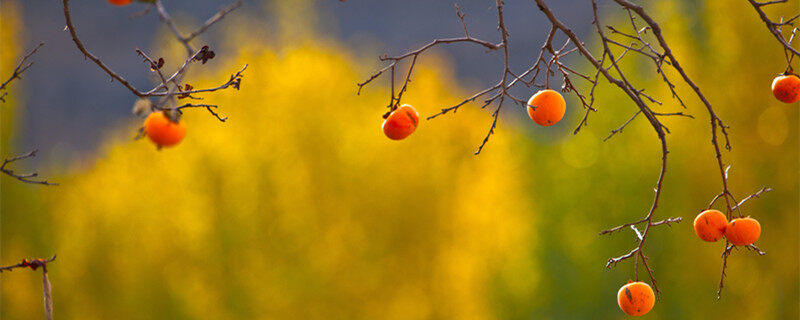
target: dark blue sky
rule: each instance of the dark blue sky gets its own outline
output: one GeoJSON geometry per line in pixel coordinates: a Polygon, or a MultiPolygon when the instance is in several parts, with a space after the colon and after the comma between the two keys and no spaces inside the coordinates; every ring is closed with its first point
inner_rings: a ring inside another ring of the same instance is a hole
{"type": "MultiPolygon", "coordinates": [[[[120,85],[109,84],[109,78],[94,65],[83,59],[64,30],[64,21],[60,0],[17,0],[23,9],[25,30],[25,52],[41,40],[47,43],[34,58],[36,65],[25,74],[22,93],[25,103],[15,147],[17,151],[39,148],[44,159],[73,159],[92,155],[112,127],[131,121],[130,107],[135,98],[120,85]]],[[[438,37],[460,36],[463,32],[454,10],[454,3],[458,3],[466,17],[472,35],[494,41],[498,40],[494,2],[486,0],[349,0],[345,3],[332,0],[318,0],[315,5],[318,13],[319,34],[343,42],[357,45],[370,38],[378,43],[370,48],[375,52],[359,52],[359,56],[369,57],[366,66],[374,65],[379,54],[398,54],[438,37]]],[[[154,42],[154,35],[162,26],[154,13],[131,21],[128,16],[144,7],[141,3],[123,7],[114,7],[101,0],[73,1],[72,12],[79,34],[93,53],[133,83],[143,88],[151,84],[147,72],[134,52],[135,48],[150,48],[154,42]]],[[[532,1],[506,1],[506,19],[511,38],[512,62],[516,70],[524,68],[534,59],[550,27],[532,1]]],[[[454,59],[455,74],[471,83],[494,84],[503,60],[498,54],[486,55],[482,49],[469,45],[449,47],[448,52],[454,59]]],[[[553,10],[580,33],[588,32],[592,15],[586,1],[573,0],[550,1],[553,10]]],[[[190,16],[201,22],[217,11],[220,6],[233,1],[192,0],[188,1],[167,1],[167,7],[175,17],[190,16]]],[[[246,15],[266,22],[255,26],[268,34],[273,31],[268,1],[245,0],[245,5],[231,15],[246,15]]],[[[213,29],[207,38],[215,48],[213,29]]],[[[2,72],[9,73],[11,68],[4,67],[2,72]]],[[[227,22],[223,20],[217,29],[227,22]]]]}

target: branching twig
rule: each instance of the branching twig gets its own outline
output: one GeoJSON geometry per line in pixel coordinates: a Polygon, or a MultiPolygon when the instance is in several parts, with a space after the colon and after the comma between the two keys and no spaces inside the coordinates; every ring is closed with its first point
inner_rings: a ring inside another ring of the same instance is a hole
{"type": "Polygon", "coordinates": [[[187,36],[183,38],[187,43],[191,41],[198,36],[203,33],[214,24],[221,20],[229,13],[240,7],[243,3],[243,0],[238,0],[230,5],[222,8],[213,16],[208,19],[204,24],[192,32],[187,36]]]}
{"type": "Polygon", "coordinates": [[[522,83],[529,87],[551,88],[551,76],[559,75],[563,79],[562,92],[574,92],[586,112],[574,131],[576,135],[585,124],[591,111],[596,111],[594,95],[601,77],[620,89],[635,104],[636,109],[631,117],[605,139],[609,139],[618,133],[639,116],[643,117],[653,129],[660,143],[661,149],[660,169],[651,206],[644,218],[603,231],[601,234],[608,234],[630,227],[637,232],[638,245],[624,255],[609,259],[607,268],[632,257],[635,261],[635,273],[638,281],[639,263],[645,268],[658,295],[659,291],[653,271],[644,252],[644,247],[651,227],[680,222],[683,218],[677,217],[654,222],[666,172],[668,150],[666,136],[670,131],[659,118],[671,116],[694,118],[690,113],[655,111],[652,107],[660,107],[663,103],[635,85],[627,76],[619,62],[632,55],[638,55],[650,60],[672,96],[681,107],[687,108],[685,101],[676,91],[677,85],[666,75],[667,69],[674,71],[700,101],[709,115],[712,145],[722,180],[723,191],[718,198],[725,198],[729,214],[735,201],[729,190],[718,135],[724,137],[724,149],[731,149],[726,126],[698,86],[685,71],[663,36],[661,28],[642,7],[627,0],[613,0],[628,16],[632,32],[626,31],[614,26],[603,26],[599,20],[597,0],[592,0],[594,25],[602,47],[602,52],[596,56],[592,54],[575,32],[559,20],[544,0],[533,1],[545,15],[552,26],[536,60],[521,73],[513,72],[509,66],[508,32],[505,26],[503,12],[503,2],[498,0],[496,4],[500,42],[495,43],[471,37],[463,12],[456,5],[456,13],[464,32],[464,37],[436,39],[424,46],[395,57],[381,56],[380,60],[390,63],[357,85],[360,92],[368,84],[385,73],[390,73],[391,95],[388,107],[390,112],[398,106],[411,78],[411,74],[419,56],[432,47],[453,43],[475,43],[491,51],[503,49],[504,66],[497,83],[470,96],[454,106],[444,108],[427,119],[457,111],[465,104],[481,100],[481,109],[496,103],[496,107],[491,114],[492,123],[476,154],[480,152],[496,129],[499,114],[506,98],[526,107],[526,102],[509,94],[509,89],[517,84],[522,83]],[[583,73],[561,62],[565,56],[576,51],[594,69],[588,73],[583,73]],[[407,75],[398,92],[395,88],[395,72],[399,62],[409,61],[407,75]],[[579,91],[571,80],[576,76],[591,84],[588,93],[579,91]],[[558,33],[565,35],[567,40],[562,46],[554,46],[553,41],[558,33]],[[617,55],[612,47],[623,49],[617,55]],[[636,226],[644,226],[642,231],[636,226]]]}
{"type": "Polygon", "coordinates": [[[44,44],[44,42],[41,42],[25,55],[20,61],[17,65],[12,74],[9,78],[0,85],[0,101],[5,102],[5,98],[7,95],[7,85],[16,79],[21,79],[20,76],[34,64],[34,62],[30,62],[26,64],[26,61],[38,51],[44,44]]]}
{"type": "MultiPolygon", "coordinates": [[[[599,233],[600,235],[609,234],[614,233],[612,232],[618,231],[627,227],[635,226],[643,223],[647,220],[643,219],[634,222],[626,223],[616,227],[610,229],[604,230],[599,233]]],[[[673,217],[667,219],[650,223],[650,226],[667,225],[668,227],[672,223],[678,223],[682,221],[682,217],[673,217]]]]}
{"type": "MultiPolygon", "coordinates": [[[[206,61],[215,57],[215,53],[205,46],[198,50],[194,50],[189,43],[191,41],[229,13],[242,5],[243,1],[239,0],[227,7],[223,7],[219,12],[210,18],[199,28],[186,37],[181,35],[160,0],[155,0],[152,4],[157,10],[161,19],[173,32],[177,40],[181,42],[187,50],[188,54],[187,58],[181,66],[170,76],[166,77],[162,70],[164,63],[163,58],[156,59],[151,57],[141,50],[136,48],[137,53],[148,63],[148,67],[159,76],[160,83],[150,90],[146,91],[139,90],[121,76],[106,65],[96,56],[90,53],[78,36],[71,18],[69,6],[69,0],[62,0],[64,13],[67,26],[73,41],[84,56],[96,64],[113,79],[120,83],[135,95],[140,98],[157,97],[161,98],[159,102],[154,102],[153,109],[173,109],[175,99],[188,98],[200,99],[192,95],[221,90],[231,87],[238,89],[247,65],[230,77],[226,82],[219,86],[210,88],[195,88],[188,84],[183,83],[183,78],[190,64],[194,62],[206,63],[206,61]]],[[[207,108],[216,118],[225,121],[218,114],[207,108]]]]}
{"type": "Polygon", "coordinates": [[[123,77],[112,70],[97,57],[90,52],[88,50],[78,36],[70,14],[69,1],[71,0],[62,0],[63,10],[66,22],[66,26],[70,34],[73,41],[81,53],[87,58],[93,62],[109,75],[112,79],[116,80],[138,97],[144,97],[144,94],[138,90],[125,79],[123,77]]]}
{"type": "Polygon", "coordinates": [[[734,247],[734,245],[730,244],[726,239],[725,246],[725,250],[723,251],[722,258],[723,262],[721,279],[720,280],[719,284],[719,288],[717,292],[717,300],[721,299],[721,296],[722,290],[724,286],[724,280],[726,276],[727,260],[731,253],[731,251],[734,247]]]}
{"type": "Polygon", "coordinates": [[[767,187],[764,187],[755,193],[750,195],[743,199],[732,208],[732,210],[739,210],[740,214],[740,218],[742,215],[741,216],[741,211],[739,208],[746,202],[754,198],[759,198],[761,194],[772,191],[772,189],[767,187]]]}
{"type": "Polygon", "coordinates": [[[7,271],[12,271],[18,268],[31,268],[33,271],[40,267],[46,267],[46,264],[51,262],[56,259],[56,255],[54,255],[48,259],[34,259],[32,260],[24,259],[19,263],[13,265],[0,267],[0,273],[7,271]]]}
{"type": "Polygon", "coordinates": [[[787,3],[787,0],[777,0],[760,2],[753,0],[747,0],[752,6],[758,14],[760,19],[764,22],[769,31],[778,41],[781,45],[784,52],[787,63],[786,73],[793,73],[791,65],[795,56],[800,57],[800,51],[792,46],[792,42],[798,30],[794,23],[800,16],[800,14],[796,15],[791,18],[785,20],[781,16],[781,20],[777,22],[771,20],[762,8],[771,5],[787,3]],[[783,33],[783,27],[787,26],[790,27],[790,34],[788,40],[783,33]]]}
{"type": "Polygon", "coordinates": [[[406,90],[411,80],[412,71],[416,64],[418,57],[429,49],[443,44],[466,43],[472,43],[483,47],[489,51],[503,49],[504,59],[504,69],[499,83],[475,95],[456,106],[444,109],[438,114],[428,117],[430,119],[450,111],[456,112],[459,107],[491,92],[497,90],[497,93],[484,102],[483,109],[497,100],[499,104],[492,114],[493,120],[488,133],[476,152],[479,154],[494,131],[496,127],[499,114],[506,97],[523,104],[523,101],[512,96],[508,93],[508,89],[519,80],[518,76],[509,83],[507,75],[512,74],[509,66],[508,33],[504,21],[503,8],[504,4],[502,0],[496,0],[498,23],[497,27],[500,34],[501,41],[496,43],[472,37],[469,33],[464,15],[456,4],[456,14],[462,25],[464,32],[464,37],[436,39],[417,49],[398,56],[390,57],[386,55],[378,58],[382,61],[388,61],[389,65],[379,70],[363,82],[358,84],[358,95],[365,86],[388,71],[392,74],[390,79],[392,92],[388,107],[390,112],[395,110],[401,103],[402,95],[406,90]],[[399,62],[410,60],[408,71],[399,93],[395,97],[394,73],[399,62]]]}
{"type": "MultiPolygon", "coordinates": [[[[746,202],[754,198],[759,198],[764,193],[772,191],[772,188],[764,187],[758,191],[746,197],[737,203],[734,207],[727,206],[727,217],[732,220],[734,211],[739,211],[739,217],[743,217],[740,207],[746,202]]],[[[724,285],[724,281],[726,276],[727,260],[731,253],[731,251],[735,246],[726,240],[724,250],[722,256],[722,269],[717,296],[717,300],[721,299],[721,295],[724,285]]],[[[735,204],[735,197],[727,191],[723,191],[723,192],[715,196],[709,205],[710,209],[720,197],[732,198],[735,204]]],[[[744,248],[746,248],[754,251],[760,255],[765,255],[765,253],[752,243],[744,248]]],[[[727,180],[727,170],[725,170],[724,178],[727,180]]]]}
{"type": "Polygon", "coordinates": [[[247,69],[248,65],[244,65],[243,68],[232,75],[230,77],[226,82],[216,87],[202,89],[186,90],[180,90],[172,92],[158,92],[150,94],[149,96],[157,97],[160,96],[175,96],[188,95],[196,93],[212,92],[225,89],[231,87],[238,90],[240,87],[243,76],[243,72],[247,69]]]}
{"type": "Polygon", "coordinates": [[[38,150],[34,150],[28,153],[11,158],[4,159],[3,163],[0,166],[0,172],[5,174],[22,182],[34,184],[49,185],[53,186],[59,184],[50,182],[46,180],[39,180],[33,179],[38,177],[38,173],[34,172],[33,173],[19,174],[15,172],[6,166],[12,163],[23,159],[35,157],[38,150]]]}
{"type": "Polygon", "coordinates": [[[550,88],[550,76],[557,72],[561,74],[564,80],[562,91],[573,91],[588,111],[597,111],[593,108],[594,96],[580,93],[571,80],[570,76],[577,76],[593,84],[593,89],[597,82],[597,74],[594,80],[588,75],[583,74],[562,63],[561,59],[574,52],[578,52],[578,48],[568,48],[572,41],[568,41],[559,47],[553,47],[553,42],[557,29],[553,27],[541,49],[538,57],[529,68],[518,74],[511,70],[509,63],[510,59],[509,46],[509,35],[505,22],[503,10],[504,6],[503,1],[496,1],[497,17],[498,21],[497,28],[501,41],[496,43],[475,38],[470,35],[465,19],[465,15],[456,4],[455,8],[457,16],[462,26],[464,33],[464,37],[436,39],[424,46],[395,57],[384,56],[378,57],[382,61],[388,61],[389,64],[372,75],[366,80],[358,84],[358,93],[368,84],[385,73],[390,72],[391,93],[390,102],[388,106],[390,112],[400,105],[400,100],[411,79],[411,73],[419,56],[429,49],[439,45],[455,43],[475,43],[491,52],[502,49],[504,62],[499,81],[495,84],[478,92],[453,106],[443,108],[437,113],[426,118],[429,120],[451,112],[456,113],[458,109],[467,104],[481,99],[481,110],[495,103],[496,106],[491,114],[492,120],[489,130],[475,153],[480,153],[497,127],[499,116],[506,99],[510,100],[523,107],[527,106],[527,102],[512,95],[510,89],[519,84],[536,87],[550,88]],[[395,93],[394,73],[399,63],[406,60],[410,60],[407,76],[397,97],[395,93]],[[545,86],[534,84],[540,75],[545,75],[545,86]]]}
{"type": "Polygon", "coordinates": [[[0,267],[0,273],[7,271],[12,271],[17,268],[29,268],[34,271],[40,267],[42,270],[43,295],[45,315],[47,320],[53,320],[53,312],[52,289],[47,270],[47,264],[54,261],[57,255],[53,255],[50,259],[32,259],[34,260],[23,259],[20,263],[10,266],[0,267]]]}
{"type": "Polygon", "coordinates": [[[227,119],[227,117],[222,117],[212,109],[215,109],[219,107],[217,105],[201,104],[185,104],[180,106],[172,108],[166,108],[163,110],[175,110],[182,114],[182,109],[187,108],[204,108],[208,111],[221,122],[225,122],[227,119]]]}

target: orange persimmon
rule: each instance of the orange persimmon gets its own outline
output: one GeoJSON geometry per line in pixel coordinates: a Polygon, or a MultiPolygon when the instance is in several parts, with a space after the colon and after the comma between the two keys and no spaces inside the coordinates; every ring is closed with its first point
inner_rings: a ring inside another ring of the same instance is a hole
{"type": "Polygon", "coordinates": [[[129,4],[133,2],[133,0],[106,0],[110,3],[114,5],[120,6],[124,6],[129,4]]]}
{"type": "Polygon", "coordinates": [[[761,231],[761,227],[758,221],[749,217],[743,218],[736,218],[730,221],[726,230],[726,238],[733,244],[739,246],[746,246],[754,243],[759,239],[761,231]]]}
{"type": "Polygon", "coordinates": [[[775,78],[772,84],[772,92],[776,99],[785,103],[794,103],[800,100],[800,79],[797,75],[789,74],[787,75],[782,75],[775,78]]]}
{"type": "Polygon", "coordinates": [[[527,111],[530,118],[536,123],[542,126],[550,126],[555,124],[561,120],[565,114],[566,106],[565,100],[561,94],[551,89],[546,89],[538,92],[529,99],[527,103],[527,111]]]}
{"type": "Polygon", "coordinates": [[[412,134],[417,128],[419,120],[419,116],[416,110],[410,105],[406,104],[393,111],[384,121],[382,125],[382,130],[387,137],[393,140],[400,140],[405,138],[412,134]]]}
{"type": "Polygon", "coordinates": [[[649,312],[655,304],[655,294],[651,287],[647,283],[630,281],[618,290],[618,306],[627,314],[633,316],[640,316],[649,312]]]}
{"type": "Polygon", "coordinates": [[[709,242],[714,242],[720,239],[725,235],[725,231],[728,224],[728,220],[724,214],[717,210],[712,209],[701,212],[694,221],[694,229],[696,234],[703,240],[709,242]]]}
{"type": "Polygon", "coordinates": [[[150,114],[146,119],[144,123],[144,131],[150,140],[160,147],[167,147],[175,145],[182,141],[186,133],[186,128],[185,124],[182,120],[174,121],[162,111],[157,111],[150,114]]]}

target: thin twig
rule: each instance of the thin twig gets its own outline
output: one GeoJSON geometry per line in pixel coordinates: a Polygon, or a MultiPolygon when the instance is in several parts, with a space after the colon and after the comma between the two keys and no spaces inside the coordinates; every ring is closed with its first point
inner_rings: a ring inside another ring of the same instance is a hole
{"type": "MultiPolygon", "coordinates": [[[[217,87],[207,88],[194,88],[187,84],[182,84],[182,79],[191,63],[199,61],[204,64],[208,59],[212,59],[215,55],[207,45],[198,50],[194,50],[188,43],[214,24],[222,19],[229,13],[242,5],[242,1],[238,0],[233,4],[223,8],[216,14],[210,18],[198,29],[194,31],[187,37],[183,37],[180,33],[160,0],[155,0],[152,4],[157,10],[162,21],[172,30],[176,37],[185,47],[188,53],[187,58],[179,68],[170,76],[166,77],[161,70],[164,63],[162,58],[157,60],[147,55],[144,51],[136,49],[137,53],[147,62],[150,69],[157,73],[161,82],[149,91],[140,91],[89,51],[78,36],[70,13],[69,0],[62,0],[64,14],[67,26],[73,41],[82,54],[97,65],[113,79],[120,83],[139,98],[156,97],[163,98],[153,104],[156,109],[169,109],[176,99],[185,98],[200,99],[192,94],[212,92],[232,87],[238,90],[247,65],[233,75],[225,82],[217,87]]],[[[221,117],[209,107],[207,110],[219,120],[224,121],[225,118],[221,117]]]]}
{"type": "Polygon", "coordinates": [[[52,186],[59,185],[56,183],[49,182],[46,180],[41,180],[33,179],[38,177],[38,173],[34,172],[33,173],[19,174],[15,172],[11,169],[6,167],[11,163],[28,158],[36,157],[38,150],[34,150],[25,154],[11,158],[4,159],[3,163],[0,166],[0,172],[5,174],[22,182],[33,184],[38,184],[52,186]]]}
{"type": "Polygon", "coordinates": [[[42,270],[42,283],[44,307],[45,315],[47,320],[53,320],[53,314],[52,286],[49,279],[47,268],[47,264],[54,261],[57,255],[53,255],[50,259],[34,259],[32,260],[24,259],[19,263],[10,266],[0,267],[0,273],[7,271],[12,271],[18,268],[29,268],[34,271],[40,267],[42,270]]]}
{"type": "Polygon", "coordinates": [[[7,95],[7,85],[16,79],[21,79],[21,75],[31,67],[35,62],[30,62],[26,64],[26,61],[32,56],[46,43],[41,42],[31,50],[24,56],[22,58],[17,65],[12,74],[9,78],[0,85],[0,92],[3,92],[0,95],[0,101],[5,102],[5,98],[7,95]]]}

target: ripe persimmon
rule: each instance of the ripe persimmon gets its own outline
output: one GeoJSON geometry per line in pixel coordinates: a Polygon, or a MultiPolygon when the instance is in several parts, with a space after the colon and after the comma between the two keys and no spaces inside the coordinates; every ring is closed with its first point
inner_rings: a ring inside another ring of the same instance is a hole
{"type": "Polygon", "coordinates": [[[736,218],[730,221],[726,229],[726,238],[733,244],[739,246],[746,246],[754,243],[759,239],[761,231],[761,227],[758,221],[749,217],[743,218],[736,218]]]}
{"type": "Polygon", "coordinates": [[[416,110],[411,105],[405,104],[393,111],[383,122],[382,127],[384,134],[392,140],[400,140],[405,138],[414,132],[418,125],[419,120],[419,116],[416,110]]]}
{"type": "Polygon", "coordinates": [[[712,209],[701,212],[694,221],[694,229],[696,234],[703,240],[709,242],[714,242],[720,239],[725,235],[725,231],[728,224],[728,220],[724,214],[717,210],[712,209]]]}
{"type": "Polygon", "coordinates": [[[536,123],[542,126],[550,126],[555,124],[561,120],[565,114],[566,106],[565,100],[561,94],[551,89],[546,89],[538,92],[529,99],[527,103],[527,111],[530,118],[536,123]]]}
{"type": "Polygon", "coordinates": [[[618,303],[621,309],[627,314],[633,316],[640,316],[649,312],[655,304],[655,294],[651,287],[647,283],[630,281],[618,290],[618,303]]]}
{"type": "Polygon", "coordinates": [[[797,75],[789,74],[787,75],[782,75],[775,78],[772,84],[772,91],[774,96],[780,101],[787,103],[794,103],[800,100],[800,79],[797,75]]]}
{"type": "Polygon", "coordinates": [[[114,5],[120,6],[124,6],[129,4],[133,2],[133,0],[106,0],[110,3],[114,5]]]}
{"type": "Polygon", "coordinates": [[[186,133],[186,128],[185,124],[182,120],[174,121],[163,111],[157,111],[149,114],[144,123],[144,131],[151,141],[160,147],[167,147],[175,145],[182,141],[186,133]]]}

